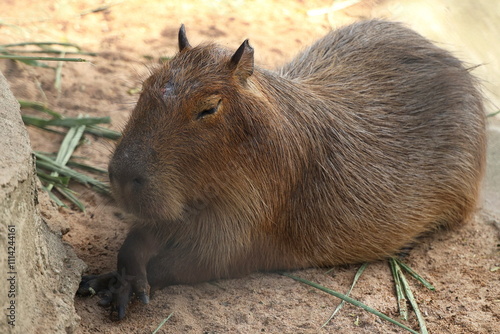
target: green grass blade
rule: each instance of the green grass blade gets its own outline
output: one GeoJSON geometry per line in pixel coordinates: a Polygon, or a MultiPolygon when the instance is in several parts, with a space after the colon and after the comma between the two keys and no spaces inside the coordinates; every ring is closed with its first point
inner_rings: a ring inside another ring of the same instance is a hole
{"type": "Polygon", "coordinates": [[[500,110],[495,112],[494,112],[487,115],[487,117],[493,117],[499,114],[500,114],[500,110]]]}
{"type": "Polygon", "coordinates": [[[173,312],[167,316],[168,317],[164,319],[159,325],[152,333],[152,334],[156,334],[167,321],[172,317],[173,313],[173,312]]]}
{"type": "MultiPolygon", "coordinates": [[[[83,134],[84,128],[85,130],[85,125],[81,126],[75,127],[70,128],[65,137],[61,145],[55,160],[55,163],[61,166],[65,166],[68,161],[79,143],[83,134]]],[[[58,177],[58,171],[53,171],[50,176],[58,177]]],[[[54,185],[50,184],[47,187],[50,191],[54,185]]]]}
{"type": "Polygon", "coordinates": [[[69,177],[61,176],[55,176],[47,174],[39,169],[37,167],[37,175],[40,179],[41,181],[45,181],[45,183],[49,183],[58,186],[66,187],[68,184],[70,179],[69,177]]]}
{"type": "MultiPolygon", "coordinates": [[[[94,173],[99,174],[106,174],[109,172],[105,169],[103,169],[92,166],[79,162],[75,161],[76,159],[80,160],[84,160],[88,159],[87,157],[79,156],[72,155],[70,159],[67,163],[66,166],[74,167],[94,173]]],[[[51,159],[55,159],[56,155],[57,154],[43,153],[45,152],[36,151],[36,153],[40,154],[46,157],[51,159]]]]}
{"type": "Polygon", "coordinates": [[[55,162],[62,166],[66,165],[69,160],[74,152],[80,141],[84,133],[85,125],[74,127],[70,128],[61,145],[57,156],[56,157],[55,162]]]}
{"type": "Polygon", "coordinates": [[[96,136],[116,140],[121,137],[121,133],[119,132],[95,125],[98,124],[109,123],[110,121],[109,117],[97,118],[87,118],[82,120],[69,118],[60,119],[60,121],[52,120],[48,120],[34,116],[22,115],[23,122],[27,125],[35,126],[35,127],[54,133],[65,135],[65,133],[48,127],[53,126],[71,127],[76,124],[87,123],[91,123],[91,125],[87,125],[85,132],[96,136]]]}
{"type": "Polygon", "coordinates": [[[46,68],[53,68],[53,67],[46,64],[38,61],[38,57],[31,57],[31,59],[22,56],[18,56],[5,51],[1,51],[0,59],[7,59],[16,60],[31,66],[46,68]]]}
{"type": "Polygon", "coordinates": [[[59,206],[67,208],[67,206],[51,191],[46,188],[47,187],[42,186],[42,189],[46,191],[51,199],[59,206]]]}
{"type": "MultiPolygon", "coordinates": [[[[55,79],[54,86],[56,89],[58,93],[60,93],[62,88],[62,69],[64,62],[65,61],[61,61],[57,63],[55,75],[55,79]]],[[[64,58],[66,54],[65,52],[62,52],[60,55],[61,58],[64,58]]]]}
{"type": "Polygon", "coordinates": [[[25,125],[29,125],[46,131],[51,133],[55,133],[60,135],[64,135],[67,133],[57,130],[44,126],[40,126],[39,122],[28,117],[29,118],[25,118],[25,115],[22,115],[22,118],[25,125]]]}
{"type": "Polygon", "coordinates": [[[421,334],[428,334],[425,321],[419,309],[418,304],[415,299],[410,287],[404,275],[401,270],[401,268],[396,262],[395,264],[396,272],[397,272],[400,280],[403,287],[404,292],[414,311],[421,330],[421,334]]]}
{"type": "Polygon", "coordinates": [[[97,136],[115,140],[119,139],[121,137],[121,133],[116,131],[95,125],[90,125],[86,127],[86,132],[97,136]]]}
{"type": "Polygon", "coordinates": [[[70,168],[63,166],[58,165],[54,160],[38,152],[34,152],[37,158],[37,166],[44,169],[56,171],[62,175],[68,176],[81,183],[84,185],[90,185],[94,187],[98,191],[106,195],[110,195],[110,191],[109,186],[104,183],[86,175],[78,172],[70,168]]]}
{"type": "Polygon", "coordinates": [[[311,286],[334,296],[363,309],[373,314],[402,328],[414,334],[419,334],[419,333],[397,321],[378,311],[356,300],[342,294],[333,290],[327,288],[313,282],[291,275],[287,273],[280,273],[283,275],[291,278],[295,280],[311,286]]]}
{"type": "Polygon", "coordinates": [[[72,167],[73,167],[90,172],[98,174],[107,174],[108,172],[107,170],[95,167],[85,164],[70,160],[71,161],[68,161],[66,165],[72,167]]]}
{"type": "Polygon", "coordinates": [[[86,126],[100,124],[108,124],[111,122],[110,117],[87,117],[83,118],[69,118],[57,119],[49,120],[46,125],[58,126],[71,127],[84,125],[86,126]]]}
{"type": "Polygon", "coordinates": [[[397,300],[400,316],[403,320],[408,320],[407,300],[405,297],[402,286],[401,280],[399,276],[399,274],[396,268],[398,264],[394,258],[390,258],[389,261],[390,266],[393,277],[396,290],[397,300]]]}
{"type": "MultiPolygon", "coordinates": [[[[47,185],[44,188],[57,205],[67,207],[51,190],[55,187],[60,194],[77,206],[80,210],[85,211],[85,205],[76,197],[74,192],[67,187],[70,178],[85,185],[90,185],[97,191],[110,196],[110,189],[106,184],[70,168],[65,165],[68,163],[75,167],[96,173],[106,174],[108,171],[73,161],[70,163],[70,160],[83,135],[90,126],[90,131],[100,135],[108,136],[115,139],[120,137],[120,133],[97,126],[96,124],[110,123],[110,117],[92,118],[88,117],[68,118],[64,118],[58,113],[46,107],[41,103],[21,100],[20,103],[23,108],[29,108],[41,111],[46,113],[54,118],[48,120],[33,116],[23,115],[22,117],[25,124],[35,126],[51,132],[62,133],[47,127],[52,126],[60,126],[70,128],[66,134],[55,158],[53,158],[40,152],[35,152],[37,159],[36,161],[39,179],[47,185]],[[41,169],[51,171],[50,175],[44,173],[41,169]]],[[[60,77],[60,73],[61,66],[55,76],[60,77]]],[[[61,83],[56,77],[56,86],[61,83]]]]}
{"type": "Polygon", "coordinates": [[[412,276],[419,281],[427,288],[432,291],[435,291],[435,287],[430,283],[422,277],[419,275],[412,269],[407,265],[396,258],[394,258],[394,261],[396,261],[398,265],[404,269],[406,271],[412,276]]]}
{"type": "Polygon", "coordinates": [[[86,127],[85,132],[97,136],[115,140],[121,138],[121,133],[116,131],[112,130],[96,125],[97,124],[107,124],[111,122],[110,117],[94,118],[87,117],[84,120],[76,118],[63,118],[62,115],[45,106],[43,103],[23,100],[18,100],[22,108],[27,109],[32,109],[46,113],[55,119],[49,120],[34,116],[26,115],[21,115],[25,124],[33,126],[52,132],[62,134],[62,132],[48,128],[48,126],[58,126],[69,127],[85,123],[86,127]]]}
{"type": "Polygon", "coordinates": [[[85,208],[84,204],[77,199],[74,195],[74,192],[69,189],[65,187],[58,187],[56,186],[57,191],[78,207],[82,212],[85,212],[85,208]]]}
{"type": "MultiPolygon", "coordinates": [[[[346,294],[346,296],[349,296],[357,282],[368,265],[368,263],[363,263],[365,264],[361,265],[356,274],[354,278],[350,288],[346,294]]],[[[342,300],[341,302],[336,308],[332,314],[326,322],[321,326],[322,328],[326,326],[333,318],[342,308],[345,303],[345,300],[342,300]]]]}
{"type": "Polygon", "coordinates": [[[113,6],[115,6],[124,2],[125,1],[118,1],[111,3],[94,8],[88,9],[83,11],[79,13],[80,16],[84,16],[92,13],[96,13],[107,10],[108,9],[113,6]]]}
{"type": "Polygon", "coordinates": [[[48,120],[34,116],[24,115],[22,115],[22,119],[24,123],[30,125],[35,126],[42,129],[46,127],[49,120],[48,120]]]}
{"type": "Polygon", "coordinates": [[[48,120],[34,116],[24,115],[22,117],[25,123],[29,122],[32,125],[42,128],[48,126],[53,126],[72,127],[76,126],[87,125],[86,126],[99,124],[110,123],[110,117],[96,117],[76,118],[72,118],[52,119],[48,120]]]}
{"type": "MultiPolygon", "coordinates": [[[[67,54],[79,55],[92,56],[97,56],[98,54],[94,52],[72,51],[64,51],[52,49],[36,50],[28,50],[14,49],[10,49],[7,51],[11,54],[23,54],[21,53],[30,54],[62,54],[60,53],[64,52],[67,54]]],[[[2,48],[0,45],[0,52],[2,52],[2,48]]],[[[3,52],[7,52],[6,48],[3,52]]]]}
{"type": "Polygon", "coordinates": [[[17,100],[20,104],[21,108],[29,108],[46,113],[53,117],[53,118],[62,119],[62,115],[45,106],[43,103],[31,101],[21,100],[17,100]]]}
{"type": "Polygon", "coordinates": [[[73,47],[77,49],[77,50],[81,50],[81,49],[78,45],[73,43],[55,42],[25,42],[21,43],[16,43],[6,44],[0,45],[2,47],[7,47],[5,48],[12,47],[25,46],[32,45],[41,47],[44,46],[56,45],[68,47],[73,47]]]}
{"type": "MultiPolygon", "coordinates": [[[[0,55],[0,59],[4,59],[17,60],[25,62],[30,61],[58,61],[77,62],[88,62],[84,59],[80,58],[70,58],[48,57],[26,56],[12,55],[0,55]]],[[[47,67],[49,66],[37,65],[43,67],[47,67]]]]}

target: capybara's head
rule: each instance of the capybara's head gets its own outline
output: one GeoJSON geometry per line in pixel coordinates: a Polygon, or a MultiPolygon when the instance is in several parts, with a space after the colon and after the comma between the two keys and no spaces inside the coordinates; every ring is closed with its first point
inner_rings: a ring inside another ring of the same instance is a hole
{"type": "Polygon", "coordinates": [[[211,44],[193,47],[188,43],[183,25],[179,32],[179,51],[177,55],[154,71],[152,75],[143,83],[142,92],[109,164],[109,175],[114,195],[119,204],[129,212],[143,219],[160,220],[176,220],[198,205],[205,205],[210,198],[217,195],[219,185],[235,177],[235,160],[244,158],[243,145],[255,129],[257,121],[251,110],[258,103],[248,81],[253,72],[253,50],[246,40],[235,53],[211,44]]]}

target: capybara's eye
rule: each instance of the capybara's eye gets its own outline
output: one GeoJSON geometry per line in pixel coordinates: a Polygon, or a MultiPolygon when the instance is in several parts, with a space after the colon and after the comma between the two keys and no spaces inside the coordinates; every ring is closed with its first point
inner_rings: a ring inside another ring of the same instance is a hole
{"type": "Polygon", "coordinates": [[[220,99],[215,107],[205,109],[198,113],[196,118],[198,119],[198,120],[203,118],[209,115],[216,113],[219,108],[221,101],[220,99]]]}
{"type": "Polygon", "coordinates": [[[211,114],[214,114],[216,112],[217,108],[218,107],[215,107],[201,111],[197,116],[197,119],[200,119],[211,114]]]}

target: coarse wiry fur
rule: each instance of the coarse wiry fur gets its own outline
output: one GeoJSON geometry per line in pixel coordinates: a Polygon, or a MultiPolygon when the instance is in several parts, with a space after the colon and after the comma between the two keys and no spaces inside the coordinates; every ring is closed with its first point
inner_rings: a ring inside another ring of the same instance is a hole
{"type": "Polygon", "coordinates": [[[148,280],[152,287],[238,276],[254,271],[326,266],[380,259],[395,253],[423,233],[437,226],[459,224],[474,212],[485,161],[485,120],[482,99],[475,80],[459,60],[402,25],[380,21],[365,21],[331,32],[300,54],[290,63],[275,72],[262,69],[253,65],[253,50],[246,41],[235,54],[215,44],[191,47],[181,28],[180,52],[171,60],[159,68],[144,82],[143,90],[110,164],[112,186],[118,202],[138,218],[119,254],[119,267],[148,280]]]}

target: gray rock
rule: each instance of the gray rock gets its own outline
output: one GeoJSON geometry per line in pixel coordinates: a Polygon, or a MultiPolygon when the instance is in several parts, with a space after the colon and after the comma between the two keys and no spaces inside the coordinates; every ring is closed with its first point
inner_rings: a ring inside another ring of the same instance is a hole
{"type": "Polygon", "coordinates": [[[0,306],[1,310],[0,333],[71,333],[77,328],[80,319],[74,309],[74,296],[85,264],[77,258],[70,246],[63,243],[60,237],[52,232],[40,216],[38,204],[37,181],[28,135],[21,118],[19,105],[11,92],[4,76],[0,72],[0,260],[0,306]]]}
{"type": "Polygon", "coordinates": [[[490,119],[490,122],[488,130],[488,147],[487,166],[485,179],[483,185],[483,204],[485,209],[500,217],[500,121],[497,119],[490,119]]]}

